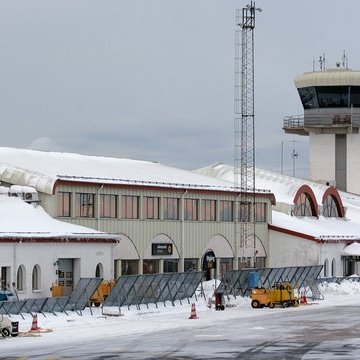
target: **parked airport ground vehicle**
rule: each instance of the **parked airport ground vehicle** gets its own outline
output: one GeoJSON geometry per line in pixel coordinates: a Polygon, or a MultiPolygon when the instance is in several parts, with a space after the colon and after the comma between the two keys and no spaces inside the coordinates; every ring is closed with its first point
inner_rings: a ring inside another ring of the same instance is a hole
{"type": "Polygon", "coordinates": [[[13,322],[8,319],[1,314],[0,315],[0,333],[3,337],[16,336],[18,335],[18,322],[13,322]]]}
{"type": "Polygon", "coordinates": [[[255,288],[252,290],[251,297],[252,300],[251,305],[254,308],[258,308],[266,306],[273,309],[276,305],[280,305],[284,307],[293,306],[299,306],[299,298],[294,294],[294,289],[290,283],[286,282],[280,283],[275,283],[272,288],[255,288]]]}
{"type": "Polygon", "coordinates": [[[0,293],[0,301],[4,301],[15,300],[16,298],[16,294],[15,294],[11,291],[5,290],[1,290],[0,293]]]}

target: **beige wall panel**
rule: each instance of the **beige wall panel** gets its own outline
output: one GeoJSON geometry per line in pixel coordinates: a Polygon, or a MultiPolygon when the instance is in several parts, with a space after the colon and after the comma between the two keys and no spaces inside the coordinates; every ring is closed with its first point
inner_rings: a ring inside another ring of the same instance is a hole
{"type": "MultiPolygon", "coordinates": [[[[140,196],[141,207],[144,196],[161,197],[159,198],[172,197],[176,197],[180,198],[180,209],[182,204],[181,198],[221,200],[235,200],[234,195],[205,193],[185,193],[181,191],[165,191],[110,187],[104,186],[103,188],[92,186],[60,186],[56,191],[63,191],[72,192],[73,196],[73,206],[72,210],[74,214],[74,205],[75,193],[95,193],[95,217],[91,219],[85,218],[58,218],[60,220],[110,233],[123,234],[129,238],[140,258],[149,257],[149,247],[153,238],[160,234],[164,234],[170,238],[180,257],[191,258],[201,258],[207,249],[209,241],[216,236],[220,235],[225,239],[230,249],[234,250],[235,246],[235,223],[231,222],[207,221],[209,222],[197,221],[173,221],[151,220],[135,219],[137,220],[111,219],[97,219],[97,196],[99,191],[103,194],[113,194],[119,196],[118,210],[121,210],[121,195],[133,195],[140,196]]],[[[261,241],[267,253],[269,248],[268,231],[267,223],[256,223],[256,232],[257,236],[261,241]]],[[[56,196],[44,195],[43,205],[52,212],[56,217],[56,196]]],[[[271,220],[271,204],[268,198],[259,196],[256,201],[267,203],[267,217],[271,220]]],[[[121,258],[121,243],[115,247],[115,258],[121,258]]],[[[124,251],[124,257],[129,258],[131,252],[127,247],[124,251]]]]}

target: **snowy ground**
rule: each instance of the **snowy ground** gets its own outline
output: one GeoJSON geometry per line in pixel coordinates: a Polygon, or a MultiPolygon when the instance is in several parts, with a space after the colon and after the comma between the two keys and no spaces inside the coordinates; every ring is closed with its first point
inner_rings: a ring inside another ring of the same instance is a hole
{"type": "Polygon", "coordinates": [[[74,313],[52,315],[54,314],[38,315],[38,324],[45,332],[29,334],[33,319],[31,315],[24,314],[25,320],[20,316],[11,316],[11,321],[19,321],[20,337],[1,338],[0,342],[1,356],[13,356],[14,350],[25,349],[32,350],[53,344],[63,343],[68,346],[84,341],[94,340],[98,341],[114,335],[119,337],[131,334],[144,335],[156,331],[171,329],[171,330],[193,328],[199,326],[212,326],[220,319],[234,319],[266,316],[275,312],[303,311],[303,309],[311,307],[315,310],[320,307],[327,307],[337,305],[360,304],[360,283],[344,280],[340,285],[332,283],[322,285],[321,290],[325,298],[310,305],[296,308],[252,309],[250,303],[250,298],[237,297],[226,301],[226,311],[215,311],[214,306],[208,307],[214,286],[211,282],[204,283],[204,290],[206,298],[191,299],[196,305],[196,312],[199,319],[189,320],[191,306],[186,300],[182,301],[182,305],[177,301],[174,307],[169,303],[165,305],[159,303],[157,308],[153,303],[148,309],[144,304],[139,311],[134,307],[130,309],[121,308],[121,316],[115,316],[119,309],[111,308],[105,309],[103,314],[101,308],[92,308],[93,315],[88,308],[83,311],[81,316],[74,313]]]}

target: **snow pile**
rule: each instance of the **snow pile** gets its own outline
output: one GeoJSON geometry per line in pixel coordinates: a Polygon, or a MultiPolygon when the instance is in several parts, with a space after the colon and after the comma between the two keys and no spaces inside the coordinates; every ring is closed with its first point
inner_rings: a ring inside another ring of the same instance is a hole
{"type": "Polygon", "coordinates": [[[344,279],[340,283],[328,282],[324,282],[320,284],[319,288],[322,294],[323,294],[325,298],[327,294],[346,295],[360,295],[360,283],[356,281],[344,279]]]}

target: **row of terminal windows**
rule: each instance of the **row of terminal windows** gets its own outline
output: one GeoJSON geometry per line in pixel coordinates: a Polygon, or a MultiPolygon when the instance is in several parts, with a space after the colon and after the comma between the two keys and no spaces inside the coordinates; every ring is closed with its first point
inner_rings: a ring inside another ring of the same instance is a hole
{"type": "MultiPolygon", "coordinates": [[[[104,194],[99,194],[99,206],[97,210],[95,203],[96,195],[91,193],[75,193],[74,213],[72,208],[73,204],[72,199],[73,193],[69,192],[58,192],[57,197],[57,215],[60,217],[73,217],[94,218],[96,210],[99,218],[109,218],[163,220],[178,220],[182,219],[180,209],[181,199],[172,197],[144,197],[129,195],[123,195],[119,197],[118,195],[104,194]],[[119,209],[119,198],[121,198],[121,206],[119,209]]],[[[250,203],[237,203],[237,209],[235,217],[235,210],[234,201],[223,200],[189,199],[184,199],[183,206],[183,219],[189,221],[234,221],[234,217],[238,221],[247,222],[252,219],[252,207],[250,203]]],[[[267,222],[267,203],[255,203],[255,210],[254,214],[256,222],[267,222]]]]}
{"type": "Polygon", "coordinates": [[[343,108],[360,107],[360,86],[318,86],[316,87],[309,87],[299,88],[298,90],[301,101],[303,105],[304,109],[325,108],[330,108],[339,107],[343,108]]]}

